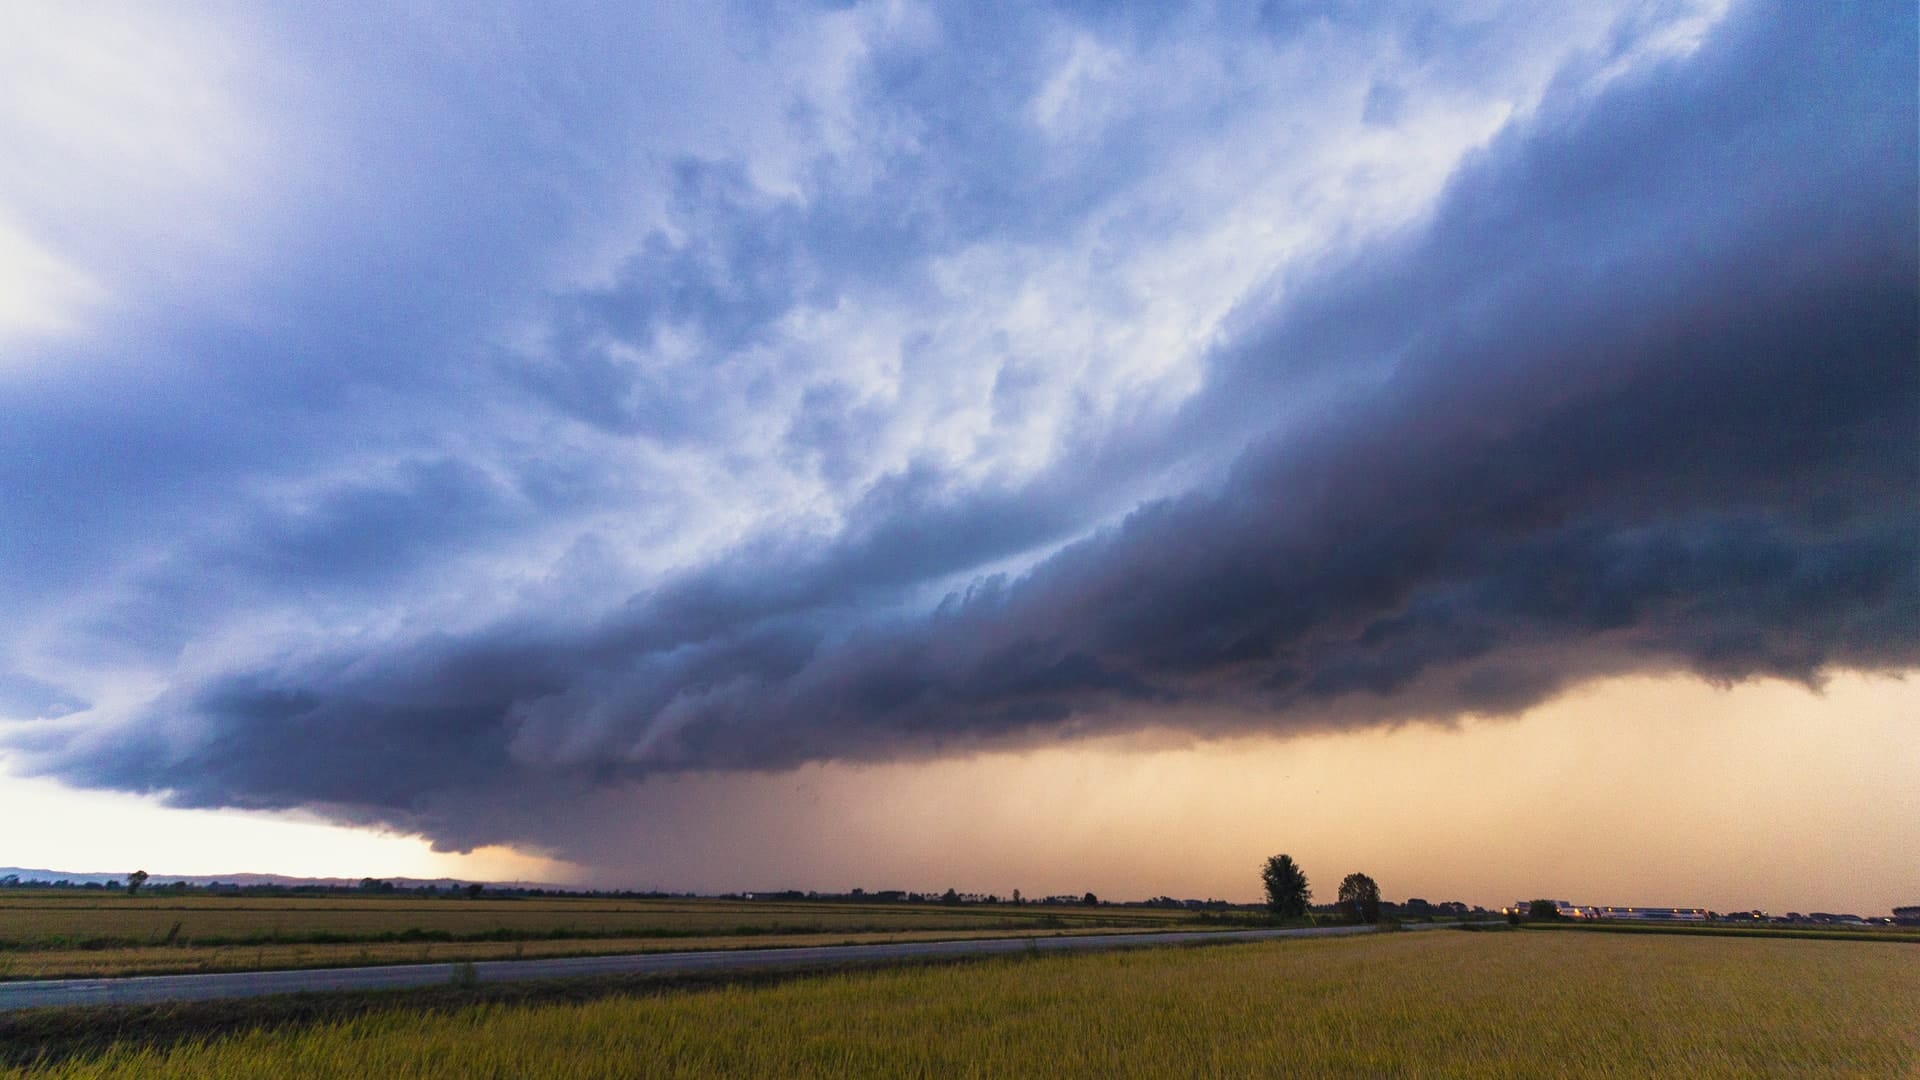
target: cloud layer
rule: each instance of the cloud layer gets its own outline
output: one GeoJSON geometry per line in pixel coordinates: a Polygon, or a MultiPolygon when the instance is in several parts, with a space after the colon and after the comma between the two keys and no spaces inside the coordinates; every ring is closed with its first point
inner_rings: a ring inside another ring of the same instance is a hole
{"type": "MultiPolygon", "coordinates": [[[[626,33],[653,44],[636,61],[506,20],[459,37],[410,26],[372,50],[403,115],[377,123],[290,77],[281,102],[366,176],[306,179],[346,224],[275,223],[299,253],[236,302],[165,302],[140,335],[35,336],[0,373],[0,401],[27,421],[0,434],[10,565],[7,706],[28,721],[0,733],[29,767],[81,785],[167,792],[181,805],[297,806],[424,831],[445,846],[530,841],[565,852],[568,800],[656,774],[924,756],[1139,728],[1282,732],[1518,711],[1596,675],[1681,670],[1719,681],[1908,669],[1920,662],[1920,350],[1914,19],[1910,11],[1771,9],[1621,11],[1531,32],[1528,19],[1268,8],[1204,20],[1060,11],[968,15],[898,6],[734,18],[714,41],[669,14],[626,33]],[[754,86],[704,99],[731,71],[754,86]]],[[[367,43],[338,27],[303,59],[312,71],[367,43]]]]}

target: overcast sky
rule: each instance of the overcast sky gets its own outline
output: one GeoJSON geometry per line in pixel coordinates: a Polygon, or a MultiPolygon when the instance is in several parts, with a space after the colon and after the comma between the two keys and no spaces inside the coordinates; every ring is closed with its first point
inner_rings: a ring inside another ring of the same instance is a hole
{"type": "MultiPolygon", "coordinates": [[[[1920,174],[1913,5],[1602,1],[1575,5],[1270,0],[1167,11],[1160,5],[622,5],[558,19],[546,5],[7,5],[0,20],[0,756],[17,805],[116,807],[119,818],[373,830],[592,881],[676,887],[849,887],[861,875],[944,876],[869,887],[1080,888],[1252,894],[1257,857],[1289,846],[1386,860],[1414,890],[1483,888],[1431,853],[1467,851],[1461,806],[1511,821],[1551,795],[1604,815],[1605,800],[1773,790],[1796,821],[1885,806],[1832,850],[1854,869],[1920,842],[1920,694],[1899,677],[1920,665],[1920,174]],[[1263,825],[1201,857],[1150,842],[1139,804],[1201,833],[1229,790],[1366,810],[1263,825]],[[1032,822],[1061,776],[1102,795],[1065,817],[1095,857],[1048,856],[1032,822]],[[922,807],[924,827],[862,827],[875,800],[922,807]],[[1377,849],[1377,831],[1376,819],[1416,830],[1406,852],[1377,849]],[[1544,773],[1526,738],[1584,762],[1544,773]]],[[[1538,892],[1703,890],[1676,854],[1665,882],[1527,864],[1538,892]]],[[[1807,898],[1823,867],[1789,861],[1739,894],[1807,898]]],[[[1896,859],[1849,888],[1888,904],[1920,884],[1896,859]]],[[[60,833],[71,862],[110,858],[96,825],[60,833]]],[[[177,862],[220,842],[187,826],[177,862]]],[[[1724,847],[1741,825],[1729,814],[1700,843],[1724,847]]]]}

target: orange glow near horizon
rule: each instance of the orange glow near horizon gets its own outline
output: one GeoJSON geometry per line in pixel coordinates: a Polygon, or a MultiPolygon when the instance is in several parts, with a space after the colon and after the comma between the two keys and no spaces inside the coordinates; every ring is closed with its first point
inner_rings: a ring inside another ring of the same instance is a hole
{"type": "Polygon", "coordinates": [[[775,777],[685,777],[636,792],[640,819],[692,801],[710,812],[668,835],[635,836],[633,873],[660,887],[942,888],[1037,895],[1093,890],[1105,896],[1257,899],[1256,868],[1266,855],[1285,850],[1304,865],[1323,899],[1349,871],[1371,873],[1389,898],[1458,899],[1491,907],[1547,895],[1586,904],[1882,912],[1920,899],[1920,683],[1853,676],[1836,679],[1821,693],[1777,681],[1719,689],[1686,677],[1599,681],[1517,718],[1275,739],[1250,736],[1144,750],[1113,740],[918,764],[813,766],[775,777]]]}
{"type": "Polygon", "coordinates": [[[1323,900],[1351,870],[1372,874],[1389,899],[1459,900],[1492,907],[1542,895],[1584,904],[1882,913],[1920,898],[1920,681],[1845,676],[1819,692],[1772,681],[1720,689],[1682,676],[1596,681],[1518,718],[1291,737],[1102,739],[927,762],[816,765],[777,775],[687,775],[600,794],[564,824],[591,846],[573,852],[590,870],[504,847],[457,855],[432,852],[423,839],[338,827],[295,816],[167,809],[139,796],[73,792],[41,780],[0,783],[0,818],[40,824],[5,838],[0,863],[82,871],[142,867],[158,872],[527,879],[680,890],[907,888],[1041,895],[1092,890],[1110,898],[1183,897],[1255,900],[1259,862],[1285,850],[1305,867],[1323,900]]]}

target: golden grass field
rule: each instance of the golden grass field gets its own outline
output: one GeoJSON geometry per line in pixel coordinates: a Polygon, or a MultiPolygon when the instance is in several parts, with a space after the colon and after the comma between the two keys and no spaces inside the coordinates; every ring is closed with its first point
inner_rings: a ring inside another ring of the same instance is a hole
{"type": "Polygon", "coordinates": [[[731,949],[774,948],[876,943],[1150,932],[1150,927],[1082,927],[1069,929],[976,929],[758,934],[655,938],[599,938],[548,940],[459,942],[383,942],[309,945],[167,946],[94,950],[38,950],[0,954],[0,979],[85,978],[418,963],[432,963],[731,949]]]}
{"type": "Polygon", "coordinates": [[[144,896],[46,897],[0,900],[0,944],[29,947],[91,939],[154,943],[181,923],[180,938],[205,941],[292,939],[325,935],[372,939],[413,930],[443,931],[456,936],[563,931],[601,936],[963,928],[1030,926],[1042,920],[1093,925],[1158,925],[1183,918],[1184,912],[1114,907],[904,904],[698,900],[601,900],[577,898],[470,900],[395,898],[249,898],[206,896],[144,896]]]}
{"type": "Polygon", "coordinates": [[[549,1005],[477,1006],[445,1015],[397,1006],[318,1026],[249,1032],[155,1050],[122,1046],[59,1064],[60,1074],[82,1077],[714,1076],[1275,1076],[1590,1077],[1913,1076],[1920,1065],[1920,950],[1907,944],[1610,935],[1444,932],[1031,958],[818,976],[775,985],[549,1005]]]}
{"type": "Polygon", "coordinates": [[[492,959],[713,948],[726,948],[1163,928],[1191,921],[1184,912],[1064,906],[966,906],[751,902],[708,900],[601,900],[570,898],[468,901],[407,898],[269,898],[67,895],[0,898],[0,979],[74,977],[492,959]]]}

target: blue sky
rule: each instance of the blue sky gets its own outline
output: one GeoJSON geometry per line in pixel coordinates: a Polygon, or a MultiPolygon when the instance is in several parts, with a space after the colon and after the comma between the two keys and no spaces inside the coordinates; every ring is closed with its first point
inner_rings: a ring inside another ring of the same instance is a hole
{"type": "Polygon", "coordinates": [[[538,5],[9,7],[0,50],[0,596],[0,763],[16,776],[203,809],[295,812],[422,837],[444,850],[510,844],[609,873],[713,803],[662,797],[672,783],[784,783],[796,768],[921,765],[1163,734],[1207,740],[1366,732],[1525,714],[1595,680],[1683,675],[1724,687],[1904,673],[1920,658],[1915,19],[1905,5],[1260,3],[1205,5],[613,5],[560,17],[538,5]],[[610,847],[595,822],[633,791],[653,829],[610,847]]]}

